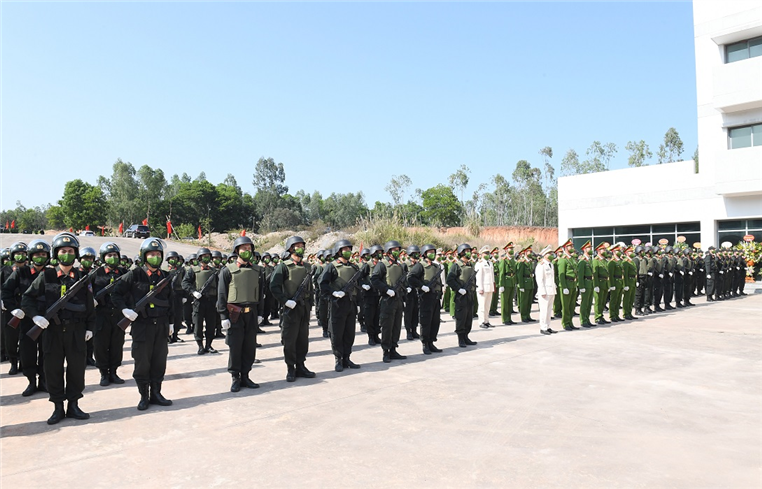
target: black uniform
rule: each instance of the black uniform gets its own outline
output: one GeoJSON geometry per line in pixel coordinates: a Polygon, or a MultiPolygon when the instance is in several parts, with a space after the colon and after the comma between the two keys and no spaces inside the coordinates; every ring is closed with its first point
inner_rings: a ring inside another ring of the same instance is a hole
{"type": "Polygon", "coordinates": [[[471,277],[474,272],[472,263],[465,263],[458,261],[451,265],[447,275],[447,284],[455,294],[455,317],[456,325],[455,330],[461,340],[465,338],[471,332],[473,319],[474,300],[472,291],[474,287],[465,288],[471,277]],[[463,295],[458,292],[461,289],[466,289],[466,294],[463,295]]]}
{"type": "Polygon", "coordinates": [[[427,263],[427,259],[423,259],[410,268],[407,279],[410,286],[416,290],[419,298],[420,323],[421,331],[421,341],[424,346],[424,354],[431,349],[432,343],[436,341],[441,322],[440,307],[440,302],[442,295],[442,282],[441,278],[442,268],[438,263],[432,261],[427,263]],[[427,286],[429,291],[425,292],[422,287],[427,286]]]}
{"type": "Polygon", "coordinates": [[[364,273],[360,281],[361,286],[370,286],[370,289],[363,292],[362,306],[364,310],[365,321],[365,325],[370,345],[380,344],[379,307],[380,296],[378,290],[373,287],[370,281],[370,275],[375,264],[372,265],[370,261],[362,264],[360,268],[364,273]]]}
{"type": "Polygon", "coordinates": [[[204,348],[198,352],[216,352],[212,347],[212,342],[216,335],[217,317],[216,305],[217,297],[217,269],[210,265],[201,263],[197,267],[191,267],[185,271],[182,286],[188,297],[194,297],[193,311],[194,323],[194,336],[199,348],[204,348]],[[195,298],[194,291],[202,294],[201,298],[195,298]],[[204,336],[207,341],[203,345],[204,336]]]}
{"type": "Polygon", "coordinates": [[[351,354],[355,336],[355,329],[357,310],[357,278],[341,298],[333,297],[333,292],[342,291],[355,274],[359,272],[359,268],[354,264],[349,262],[343,263],[340,258],[326,266],[320,280],[320,289],[324,299],[330,303],[330,328],[332,349],[337,362],[347,363],[351,354]]]}
{"type": "MultiPolygon", "coordinates": [[[[113,376],[117,368],[121,366],[123,358],[123,349],[125,338],[125,333],[117,324],[124,317],[114,300],[113,295],[116,285],[111,291],[101,296],[96,307],[96,324],[94,333],[93,342],[96,363],[96,367],[104,374],[113,376]]],[[[126,274],[126,270],[115,267],[104,266],[97,270],[93,282],[93,292],[96,296],[102,290],[126,274]]]]}
{"type": "Polygon", "coordinates": [[[386,356],[396,351],[401,330],[404,298],[407,286],[406,277],[398,261],[391,258],[381,259],[375,266],[370,279],[373,287],[380,292],[381,296],[379,308],[379,320],[382,338],[382,347],[386,356]],[[391,298],[386,291],[394,289],[395,295],[391,298]]]}
{"type": "Polygon", "coordinates": [[[303,260],[299,264],[289,259],[279,263],[271,275],[269,286],[270,292],[280,305],[281,340],[283,345],[285,363],[289,369],[297,370],[304,367],[309,345],[309,327],[310,313],[314,299],[314,292],[312,284],[312,267],[303,260]],[[293,309],[284,306],[288,300],[293,300],[297,303],[293,309]],[[300,297],[295,297],[298,292],[300,297]]]}

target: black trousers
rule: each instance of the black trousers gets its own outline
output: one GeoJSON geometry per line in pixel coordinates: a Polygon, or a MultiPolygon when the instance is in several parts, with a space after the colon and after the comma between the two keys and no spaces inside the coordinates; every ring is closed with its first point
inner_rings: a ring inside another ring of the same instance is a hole
{"type": "Polygon", "coordinates": [[[665,305],[669,305],[672,302],[674,294],[673,291],[673,282],[674,278],[667,273],[666,272],[663,280],[664,296],[664,301],[665,305]]]}
{"type": "Polygon", "coordinates": [[[433,292],[423,294],[420,299],[420,330],[421,340],[423,344],[436,341],[441,322],[440,301],[440,295],[433,292]]]}
{"type": "Polygon", "coordinates": [[[250,311],[241,313],[238,318],[237,322],[231,324],[226,336],[226,342],[229,346],[228,372],[233,373],[247,374],[251,369],[256,356],[256,343],[258,326],[256,305],[250,307],[250,311]]]}
{"type": "Polygon", "coordinates": [[[196,341],[202,341],[206,336],[206,345],[210,346],[215,336],[215,331],[219,315],[216,311],[216,306],[213,299],[202,295],[202,299],[197,299],[194,303],[194,337],[196,341]],[[207,333],[204,335],[204,328],[207,333]]]}
{"type": "Polygon", "coordinates": [[[657,275],[653,277],[653,291],[654,297],[653,302],[654,306],[659,307],[661,303],[663,295],[663,279],[657,275]]]}
{"type": "Polygon", "coordinates": [[[677,304],[683,303],[684,281],[684,275],[679,272],[675,272],[674,291],[675,289],[675,300],[677,304]]]}
{"type": "Polygon", "coordinates": [[[355,303],[351,301],[348,297],[330,301],[331,305],[330,334],[333,354],[338,358],[350,358],[355,337],[355,329],[357,309],[355,303]]]}
{"type": "Polygon", "coordinates": [[[381,332],[382,347],[384,351],[390,351],[397,348],[402,325],[403,307],[403,303],[401,298],[397,296],[393,297],[383,296],[380,301],[379,306],[379,320],[381,332]]]}
{"type": "Polygon", "coordinates": [[[636,292],[635,295],[635,306],[636,310],[641,310],[646,306],[645,299],[645,292],[647,288],[648,276],[646,275],[638,275],[636,292]]]}
{"type": "Polygon", "coordinates": [[[706,279],[706,294],[707,298],[711,298],[714,299],[715,289],[715,281],[712,277],[712,279],[706,279]]]}
{"type": "Polygon", "coordinates": [[[86,351],[85,336],[86,327],[84,322],[74,320],[70,322],[65,320],[60,324],[51,323],[43,332],[41,340],[45,357],[45,379],[50,402],[74,401],[82,398],[85,385],[86,351]]]}
{"type": "Polygon", "coordinates": [[[458,294],[455,300],[455,331],[459,334],[467,334],[471,332],[473,320],[474,302],[471,294],[462,295],[458,294]]]}
{"type": "Polygon", "coordinates": [[[139,317],[137,321],[133,322],[131,327],[132,345],[132,357],[135,362],[133,377],[138,384],[159,383],[163,381],[166,369],[168,350],[168,318],[164,317],[151,319],[139,317]]]}
{"type": "Polygon", "coordinates": [[[295,366],[305,362],[309,344],[309,331],[310,309],[309,304],[303,302],[298,304],[294,309],[282,308],[280,315],[281,333],[281,341],[283,345],[284,357],[285,363],[289,366],[295,366]]]}
{"type": "Polygon", "coordinates": [[[321,295],[318,300],[317,306],[317,310],[318,324],[322,327],[323,331],[327,331],[329,327],[329,305],[327,300],[321,295]]]}
{"type": "Polygon", "coordinates": [[[118,309],[97,308],[96,312],[96,330],[94,331],[93,342],[96,365],[99,370],[113,370],[121,366],[123,358],[123,348],[125,340],[125,332],[116,324],[124,317],[118,309]]]}
{"type": "Polygon", "coordinates": [[[185,290],[180,289],[175,289],[174,292],[172,306],[173,312],[173,316],[175,319],[175,331],[178,331],[181,325],[184,320],[184,305],[183,300],[186,296],[185,290]]]}
{"type": "Polygon", "coordinates": [[[11,360],[18,360],[19,356],[19,335],[20,323],[17,328],[13,328],[6,323],[12,316],[8,313],[4,312],[2,316],[2,334],[3,348],[5,353],[9,358],[11,360]]]}
{"type": "Polygon", "coordinates": [[[31,318],[26,317],[19,323],[19,354],[20,362],[23,374],[28,378],[33,378],[38,374],[44,378],[44,356],[41,339],[35,341],[28,337],[27,332],[34,326],[31,318]]]}
{"type": "Polygon", "coordinates": [[[194,324],[193,319],[193,298],[188,296],[185,303],[183,303],[183,312],[182,316],[178,316],[183,318],[184,323],[188,326],[192,326],[194,324]]]}
{"type": "Polygon", "coordinates": [[[376,338],[380,333],[380,325],[379,320],[380,310],[379,305],[380,301],[380,297],[376,295],[365,295],[363,302],[366,332],[369,338],[376,338]]]}
{"type": "Polygon", "coordinates": [[[404,318],[405,327],[408,332],[415,332],[417,328],[419,320],[419,302],[418,295],[413,292],[410,292],[405,299],[404,318]]]}

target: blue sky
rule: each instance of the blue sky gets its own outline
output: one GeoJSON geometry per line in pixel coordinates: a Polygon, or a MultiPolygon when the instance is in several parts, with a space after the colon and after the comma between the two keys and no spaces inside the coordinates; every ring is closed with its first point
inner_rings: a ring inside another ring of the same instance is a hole
{"type": "Polygon", "coordinates": [[[94,184],[100,174],[108,177],[116,159],[163,169],[166,175],[203,172],[214,185],[232,173],[245,191],[253,192],[252,175],[259,156],[284,163],[289,191],[363,192],[369,205],[390,199],[384,188],[392,175],[408,174],[413,190],[447,182],[447,177],[464,163],[471,171],[470,191],[499,172],[509,178],[518,159],[541,165],[540,148],[552,146],[556,168],[570,147],[582,156],[593,141],[614,142],[619,148],[611,169],[627,167],[626,142],[644,139],[655,154],[666,130],[674,125],[685,144],[684,159],[691,159],[697,143],[692,3],[309,3],[2,3],[2,209],[13,208],[19,199],[27,208],[58,201],[66,181],[79,178],[94,184]]]}

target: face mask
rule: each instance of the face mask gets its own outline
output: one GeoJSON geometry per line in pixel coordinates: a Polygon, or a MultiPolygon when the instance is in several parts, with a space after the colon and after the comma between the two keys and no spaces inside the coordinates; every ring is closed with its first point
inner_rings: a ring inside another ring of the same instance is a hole
{"type": "Polygon", "coordinates": [[[113,266],[117,264],[118,263],[118,259],[117,258],[112,256],[113,257],[106,257],[105,259],[105,263],[108,265],[113,266]]]}
{"type": "Polygon", "coordinates": [[[617,257],[621,258],[622,256],[622,252],[620,251],[617,252],[617,257]]]}
{"type": "Polygon", "coordinates": [[[466,258],[470,259],[472,255],[471,252],[465,252],[465,254],[464,254],[466,258]]]}
{"type": "Polygon", "coordinates": [[[294,248],[293,254],[299,257],[303,257],[304,255],[304,248],[300,247],[296,247],[298,248],[294,248]]]}
{"type": "Polygon", "coordinates": [[[213,261],[215,265],[219,265],[221,262],[222,261],[218,258],[214,258],[213,261]]]}
{"type": "Polygon", "coordinates": [[[72,265],[76,259],[75,254],[58,253],[58,262],[63,265],[66,266],[72,265]]]}
{"type": "Polygon", "coordinates": [[[342,252],[342,257],[346,259],[348,259],[350,258],[352,254],[351,251],[346,251],[342,252]]]}
{"type": "Polygon", "coordinates": [[[413,254],[415,255],[411,255],[410,258],[415,260],[419,260],[420,259],[420,255],[418,254],[413,254]]]}
{"type": "Polygon", "coordinates": [[[263,262],[266,264],[270,263],[270,258],[268,257],[269,258],[265,258],[264,257],[263,262]]]}
{"type": "Polygon", "coordinates": [[[203,256],[205,257],[201,258],[201,262],[204,262],[202,263],[207,264],[211,262],[211,257],[207,256],[203,256]]]}
{"type": "Polygon", "coordinates": [[[279,258],[277,257],[273,257],[272,260],[273,263],[276,264],[279,262],[279,258]]]}
{"type": "Polygon", "coordinates": [[[82,259],[81,262],[82,267],[88,269],[93,265],[93,261],[91,260],[82,259]]]}
{"type": "Polygon", "coordinates": [[[252,256],[252,251],[246,250],[242,251],[240,251],[238,255],[244,262],[248,262],[251,260],[252,256]]]}
{"type": "Polygon", "coordinates": [[[399,258],[400,254],[400,251],[396,250],[397,251],[392,251],[391,253],[394,258],[399,258]]]}
{"type": "Polygon", "coordinates": [[[434,253],[429,253],[428,252],[427,257],[430,260],[434,260],[436,258],[436,254],[434,253]]]}
{"type": "Polygon", "coordinates": [[[35,265],[42,266],[47,262],[47,257],[41,256],[36,256],[32,258],[32,261],[35,265]]]}
{"type": "Polygon", "coordinates": [[[124,261],[121,261],[120,264],[124,267],[125,267],[129,264],[128,263],[125,259],[124,261]]]}
{"type": "Polygon", "coordinates": [[[173,258],[169,258],[171,259],[168,259],[168,263],[173,266],[177,264],[177,260],[173,258]]]}
{"type": "Polygon", "coordinates": [[[150,266],[155,267],[159,267],[162,262],[163,258],[160,256],[151,256],[146,259],[146,261],[150,266]]]}
{"type": "Polygon", "coordinates": [[[578,258],[578,254],[577,253],[573,253],[569,256],[571,256],[571,258],[576,259],[578,258]]]}
{"type": "Polygon", "coordinates": [[[14,257],[15,262],[20,263],[26,261],[26,255],[24,254],[15,254],[14,257]]]}

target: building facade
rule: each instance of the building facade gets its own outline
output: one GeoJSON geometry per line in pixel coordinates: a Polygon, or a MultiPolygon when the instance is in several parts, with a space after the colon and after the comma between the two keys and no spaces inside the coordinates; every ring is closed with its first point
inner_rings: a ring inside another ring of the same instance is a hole
{"type": "Polygon", "coordinates": [[[664,237],[672,242],[682,234],[690,244],[700,242],[703,248],[729,241],[735,244],[747,234],[753,234],[757,242],[762,240],[762,2],[751,0],[718,1],[712,0],[693,0],[697,90],[699,164],[688,161],[559,178],[559,243],[573,237],[576,248],[590,238],[594,243],[623,241],[629,244],[634,238],[653,243],[664,237]]]}

